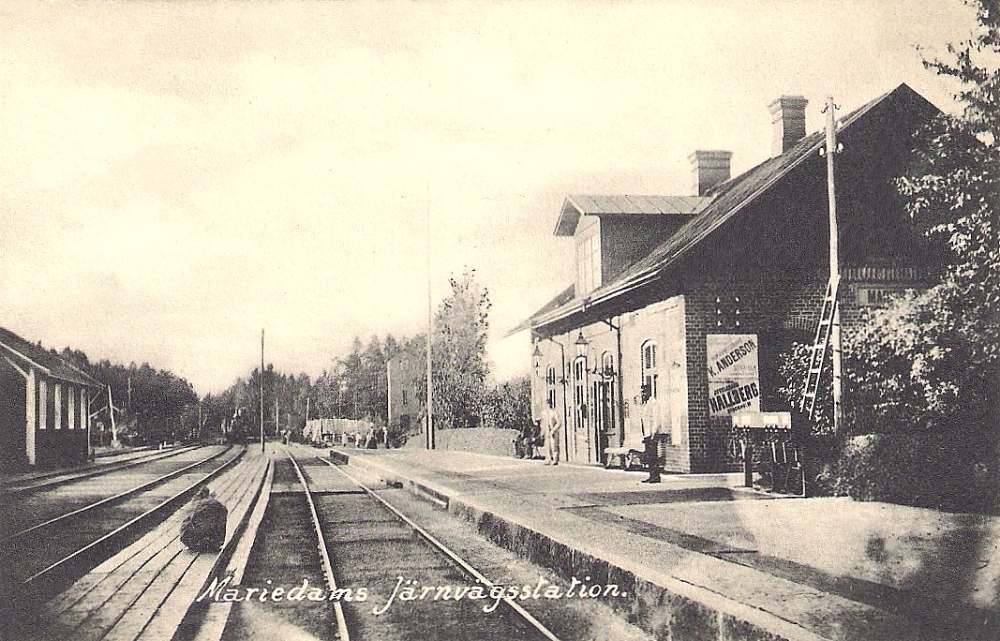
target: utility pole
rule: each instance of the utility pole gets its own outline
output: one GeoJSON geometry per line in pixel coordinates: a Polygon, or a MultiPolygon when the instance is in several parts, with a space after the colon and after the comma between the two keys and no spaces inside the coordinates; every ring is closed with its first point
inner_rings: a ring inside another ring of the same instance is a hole
{"type": "Polygon", "coordinates": [[[261,362],[259,388],[260,386],[260,439],[261,451],[263,454],[265,450],[264,431],[264,335],[265,337],[264,330],[262,327],[261,340],[261,362]]]}
{"type": "Polygon", "coordinates": [[[116,424],[114,414],[114,407],[113,403],[112,390],[110,385],[107,385],[108,401],[108,409],[112,431],[112,446],[116,448],[120,445],[117,436],[116,424]]]}
{"type": "MultiPolygon", "coordinates": [[[[826,113],[826,151],[828,198],[829,202],[829,269],[831,282],[839,283],[840,276],[839,267],[839,239],[837,215],[834,164],[834,157],[839,151],[836,139],[836,123],[835,112],[838,108],[831,95],[824,109],[826,113]]],[[[834,432],[840,434],[843,426],[842,383],[842,349],[839,305],[835,299],[830,338],[832,354],[834,420],[834,432]]]]}
{"type": "Polygon", "coordinates": [[[427,443],[427,449],[431,450],[435,449],[435,436],[433,423],[432,374],[432,347],[433,321],[431,291],[431,240],[430,217],[430,190],[428,181],[427,188],[427,299],[428,327],[426,341],[426,392],[427,402],[426,409],[427,431],[426,435],[427,443]]]}

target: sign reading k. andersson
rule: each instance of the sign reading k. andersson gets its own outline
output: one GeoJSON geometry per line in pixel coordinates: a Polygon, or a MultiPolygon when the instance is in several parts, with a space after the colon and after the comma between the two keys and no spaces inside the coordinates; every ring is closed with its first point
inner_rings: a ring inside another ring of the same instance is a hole
{"type": "Polygon", "coordinates": [[[707,338],[707,371],[710,411],[710,417],[727,417],[737,411],[745,410],[760,411],[760,390],[758,360],[758,343],[756,334],[709,334],[707,338]]]}

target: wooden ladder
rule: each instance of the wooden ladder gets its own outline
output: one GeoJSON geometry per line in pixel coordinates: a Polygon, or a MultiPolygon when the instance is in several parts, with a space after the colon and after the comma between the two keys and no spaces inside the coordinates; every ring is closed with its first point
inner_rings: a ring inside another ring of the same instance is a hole
{"type": "Polygon", "coordinates": [[[814,340],[809,352],[809,368],[807,373],[805,390],[800,403],[799,410],[812,418],[815,411],[816,401],[821,373],[825,360],[826,348],[829,342],[833,320],[836,311],[839,277],[832,277],[829,282],[814,340]]]}

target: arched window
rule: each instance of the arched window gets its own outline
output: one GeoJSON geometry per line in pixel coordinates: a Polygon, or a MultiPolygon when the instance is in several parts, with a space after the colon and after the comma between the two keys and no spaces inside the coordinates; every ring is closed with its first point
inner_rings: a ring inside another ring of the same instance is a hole
{"type": "Polygon", "coordinates": [[[657,399],[658,395],[658,361],[657,344],[653,341],[648,341],[642,344],[641,360],[642,368],[642,396],[643,402],[657,399]]]}
{"type": "Polygon", "coordinates": [[[601,371],[604,376],[611,376],[614,372],[614,356],[610,351],[606,351],[602,354],[601,361],[601,371]]]}

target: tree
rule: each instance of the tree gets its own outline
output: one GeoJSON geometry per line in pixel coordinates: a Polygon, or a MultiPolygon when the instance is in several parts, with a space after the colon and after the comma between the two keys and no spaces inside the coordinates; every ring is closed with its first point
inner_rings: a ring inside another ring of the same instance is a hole
{"type": "Polygon", "coordinates": [[[997,427],[1000,423],[1000,136],[1000,4],[995,0],[971,0],[965,2],[976,9],[976,28],[968,40],[947,46],[949,60],[923,60],[928,69],[958,81],[961,87],[955,97],[964,107],[961,117],[942,115],[917,136],[911,169],[896,182],[912,218],[931,243],[943,249],[943,267],[936,284],[928,290],[902,296],[885,309],[872,313],[867,322],[846,338],[845,373],[849,379],[846,391],[849,417],[859,431],[896,433],[896,443],[907,443],[905,448],[875,439],[886,449],[875,456],[856,456],[846,464],[851,474],[863,476],[877,499],[881,480],[915,501],[930,505],[950,501],[949,507],[995,509],[1000,467],[997,427]],[[920,462],[912,484],[887,478],[894,461],[910,455],[920,448],[920,462]],[[931,476],[942,489],[922,483],[931,476]],[[870,459],[870,469],[858,463],[870,459]]]}
{"type": "Polygon", "coordinates": [[[489,391],[485,409],[485,420],[488,426],[500,429],[509,429],[520,430],[531,423],[531,388],[530,379],[526,376],[521,376],[509,381],[501,383],[489,391]]]}
{"type": "Polygon", "coordinates": [[[962,117],[941,116],[922,134],[911,171],[898,181],[899,191],[906,197],[909,212],[928,238],[947,250],[947,262],[939,284],[921,294],[905,297],[873,317],[855,336],[856,357],[876,370],[876,379],[865,374],[854,386],[898,421],[986,421],[997,416],[997,383],[1000,371],[1000,159],[1000,4],[995,0],[976,0],[977,28],[968,40],[947,46],[951,61],[925,60],[925,66],[939,74],[956,78],[962,87],[955,97],[965,106],[962,117]]]}
{"type": "MultiPolygon", "coordinates": [[[[486,380],[489,370],[485,351],[488,326],[488,313],[491,306],[487,289],[476,282],[474,270],[466,270],[460,278],[449,278],[451,294],[440,304],[434,319],[434,332],[432,348],[433,408],[434,420],[444,426],[457,428],[477,426],[482,418],[487,389],[486,380]]],[[[425,403],[424,393],[417,397],[425,403]]],[[[420,389],[427,389],[425,381],[420,389]]]]}

